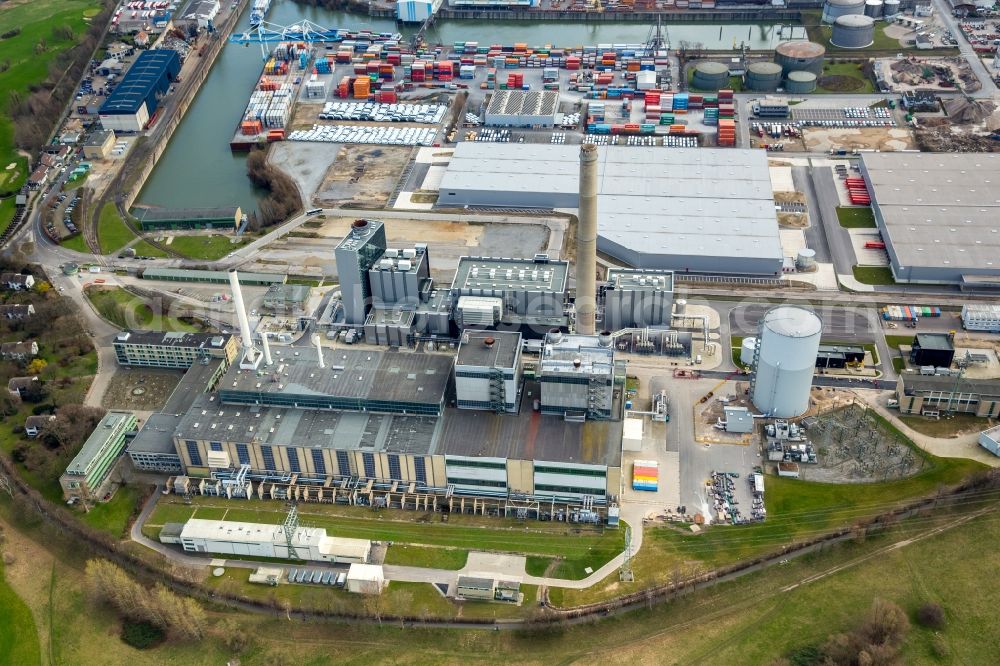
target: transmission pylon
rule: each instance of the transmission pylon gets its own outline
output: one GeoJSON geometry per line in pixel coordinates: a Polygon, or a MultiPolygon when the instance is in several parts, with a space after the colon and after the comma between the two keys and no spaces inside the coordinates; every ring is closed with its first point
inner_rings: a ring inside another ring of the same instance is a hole
{"type": "Polygon", "coordinates": [[[625,582],[634,582],[634,576],[631,561],[632,550],[631,535],[631,528],[627,524],[625,532],[625,541],[622,564],[620,568],[620,581],[625,582]]]}
{"type": "Polygon", "coordinates": [[[288,559],[302,559],[298,554],[295,548],[294,543],[295,536],[299,527],[297,507],[293,502],[283,524],[283,529],[286,541],[288,555],[288,559]]]}

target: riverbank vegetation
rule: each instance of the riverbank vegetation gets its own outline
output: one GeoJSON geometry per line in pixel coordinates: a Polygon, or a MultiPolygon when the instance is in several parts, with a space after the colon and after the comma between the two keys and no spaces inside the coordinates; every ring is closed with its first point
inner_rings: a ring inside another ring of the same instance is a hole
{"type": "Polygon", "coordinates": [[[297,211],[302,210],[302,201],[297,187],[290,177],[268,163],[266,149],[253,149],[248,156],[246,163],[248,176],[252,183],[268,192],[267,196],[259,202],[257,211],[249,215],[249,230],[256,232],[286,221],[297,211]]]}

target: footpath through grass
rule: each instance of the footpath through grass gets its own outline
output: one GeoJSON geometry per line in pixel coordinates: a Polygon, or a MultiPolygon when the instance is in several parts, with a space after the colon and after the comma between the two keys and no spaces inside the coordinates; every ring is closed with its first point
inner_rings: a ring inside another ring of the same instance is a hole
{"type": "Polygon", "coordinates": [[[846,228],[877,228],[876,222],[871,208],[867,207],[837,207],[837,216],[841,227],[846,228]]]}

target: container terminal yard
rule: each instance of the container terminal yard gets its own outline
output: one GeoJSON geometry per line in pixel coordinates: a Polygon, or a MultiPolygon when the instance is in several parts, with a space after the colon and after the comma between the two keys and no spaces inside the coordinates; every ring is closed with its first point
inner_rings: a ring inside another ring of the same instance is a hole
{"type": "MultiPolygon", "coordinates": [[[[139,36],[148,4],[151,48],[108,45],[114,56],[92,66],[63,126],[26,184],[18,222],[6,231],[0,330],[13,415],[2,425],[21,449],[52,440],[67,412],[57,367],[75,363],[48,325],[53,300],[79,311],[79,338],[94,346],[93,378],[74,400],[99,411],[50,480],[49,494],[66,507],[44,519],[88,526],[112,506],[129,520],[110,527],[120,545],[80,527],[62,531],[116,552],[143,552],[142,571],[184,571],[185,584],[223,605],[325,614],[398,618],[404,632],[413,617],[518,627],[544,618],[596,617],[698,587],[760,571],[773,577],[830,556],[826,544],[862,549],[866,533],[902,539],[918,511],[921,529],[938,529],[934,511],[956,494],[948,521],[966,520],[963,495],[992,483],[1000,414],[999,239],[989,184],[1000,177],[1000,100],[995,82],[948,6],[923,10],[827,0],[814,8],[818,24],[768,50],[707,49],[672,43],[663,24],[652,25],[646,42],[563,46],[460,40],[433,46],[421,42],[436,15],[469,10],[470,2],[399,2],[400,23],[423,23],[415,34],[325,27],[302,19],[280,27],[286,3],[253,0],[238,3],[127,3],[109,20],[119,33],[139,36]],[[218,53],[238,46],[255,59],[214,138],[230,163],[260,160],[295,187],[296,209],[263,229],[253,204],[229,196],[222,175],[210,205],[143,205],[143,188],[218,53]],[[53,406],[33,413],[37,381],[53,406]]],[[[41,473],[33,456],[4,456],[3,488],[21,494],[41,473]]],[[[638,2],[595,4],[614,12],[667,8],[638,2]]],[[[591,3],[545,3],[545,12],[593,10],[591,3]]]]}

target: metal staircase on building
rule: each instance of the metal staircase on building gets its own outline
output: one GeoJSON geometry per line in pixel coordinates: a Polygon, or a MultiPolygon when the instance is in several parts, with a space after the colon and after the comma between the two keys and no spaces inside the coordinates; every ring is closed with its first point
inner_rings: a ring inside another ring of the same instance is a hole
{"type": "Polygon", "coordinates": [[[503,371],[497,368],[491,368],[489,375],[489,399],[490,409],[498,414],[502,413],[506,410],[505,391],[503,371]]]}

